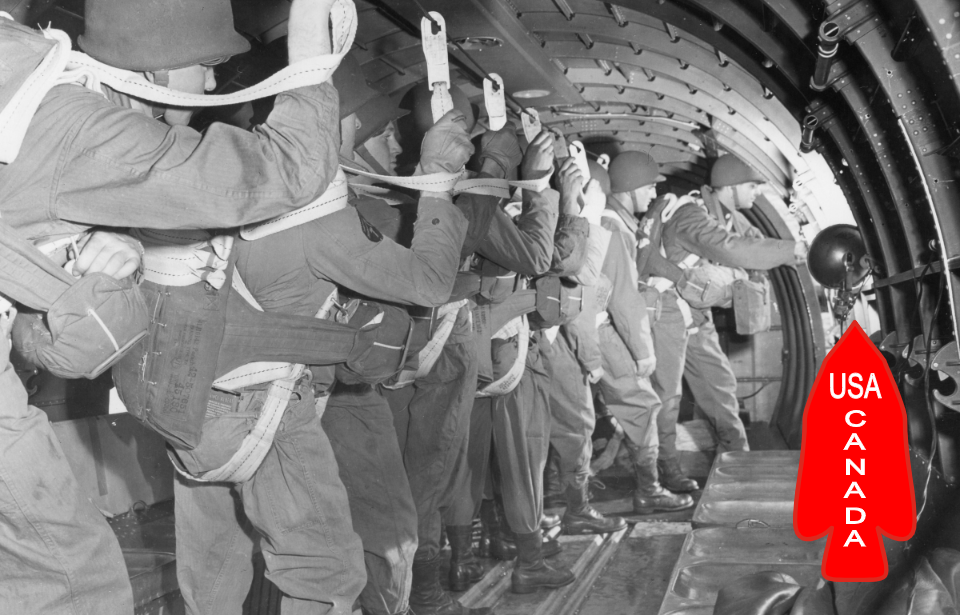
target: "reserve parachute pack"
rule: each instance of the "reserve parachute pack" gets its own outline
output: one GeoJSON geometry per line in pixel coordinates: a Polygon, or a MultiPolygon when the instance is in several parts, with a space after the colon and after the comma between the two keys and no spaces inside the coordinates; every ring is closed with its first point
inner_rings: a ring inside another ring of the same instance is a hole
{"type": "Polygon", "coordinates": [[[0,291],[12,299],[38,312],[21,311],[14,322],[12,334],[14,345],[29,362],[63,378],[95,378],[120,359],[122,355],[146,335],[149,318],[144,300],[132,278],[117,280],[102,274],[92,274],[79,278],[73,277],[15,230],[0,219],[0,291]]]}

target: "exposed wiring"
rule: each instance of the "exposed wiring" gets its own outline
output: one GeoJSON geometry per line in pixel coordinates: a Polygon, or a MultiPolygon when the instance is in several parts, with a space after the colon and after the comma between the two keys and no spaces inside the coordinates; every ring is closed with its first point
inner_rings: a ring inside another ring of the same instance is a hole
{"type": "MultiPolygon", "coordinates": [[[[922,281],[932,265],[928,262],[921,271],[919,275],[914,278],[916,282],[915,289],[916,298],[914,308],[911,314],[910,323],[917,317],[924,290],[922,281]]],[[[906,360],[901,362],[895,379],[899,387],[902,387],[902,379],[909,364],[909,358],[912,354],[913,350],[914,337],[911,337],[908,343],[904,357],[906,360]]]]}
{"type": "Polygon", "coordinates": [[[918,522],[925,508],[928,500],[929,488],[933,472],[933,462],[937,452],[938,438],[936,426],[936,412],[931,398],[930,381],[931,362],[930,355],[933,338],[933,328],[939,313],[944,290],[946,285],[946,273],[941,274],[937,300],[927,332],[929,336],[925,338],[926,350],[926,368],[924,376],[924,391],[926,404],[930,421],[933,426],[929,458],[927,462],[926,476],[921,507],[917,514],[918,522]]]}

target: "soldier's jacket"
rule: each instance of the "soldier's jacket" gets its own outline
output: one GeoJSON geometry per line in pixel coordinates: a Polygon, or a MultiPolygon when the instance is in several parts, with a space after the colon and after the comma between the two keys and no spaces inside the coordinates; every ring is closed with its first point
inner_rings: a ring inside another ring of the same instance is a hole
{"type": "MultiPolygon", "coordinates": [[[[767,270],[794,262],[795,241],[790,240],[767,238],[750,224],[740,212],[730,212],[721,207],[717,214],[711,214],[705,205],[701,206],[690,204],[678,208],[663,228],[663,245],[668,259],[674,263],[680,263],[691,253],[725,266],[759,270],[767,270]],[[721,221],[716,215],[723,215],[725,219],[721,221]]],[[[712,199],[712,188],[703,187],[706,199],[712,199]]]]}
{"type": "Polygon", "coordinates": [[[402,195],[390,195],[402,198],[414,210],[407,247],[386,235],[364,216],[362,212],[387,207],[383,200],[368,196],[352,196],[350,207],[299,226],[253,241],[239,241],[235,244],[238,251],[237,269],[249,289],[265,309],[307,316],[313,316],[336,285],[374,299],[414,305],[437,306],[447,301],[458,267],[459,254],[468,223],[457,208],[447,201],[435,198],[421,198],[418,203],[402,195]]]}
{"type": "MultiPolygon", "coordinates": [[[[385,301],[428,306],[440,305],[448,299],[458,268],[458,256],[467,226],[465,218],[450,202],[435,198],[421,198],[418,203],[400,194],[391,194],[414,208],[407,247],[381,232],[361,214],[361,210],[377,210],[387,206],[381,199],[352,194],[350,207],[299,226],[253,241],[237,241],[234,246],[238,253],[237,270],[250,291],[265,310],[308,316],[314,316],[335,288],[347,288],[354,293],[385,301]]],[[[327,385],[333,382],[333,368],[313,368],[315,382],[327,385]]]]}
{"type": "MultiPolygon", "coordinates": [[[[522,213],[514,220],[500,207],[501,198],[463,193],[454,198],[455,207],[467,221],[466,236],[455,260],[457,265],[476,253],[511,271],[530,276],[543,274],[553,266],[555,248],[553,238],[558,222],[558,194],[552,190],[546,190],[541,194],[524,191],[524,205],[522,213]]],[[[412,223],[416,215],[416,204],[408,200],[395,205],[374,199],[356,203],[357,207],[365,219],[386,235],[394,238],[403,245],[410,245],[412,223]]]]}
{"type": "Polygon", "coordinates": [[[610,289],[607,299],[598,293],[598,303],[601,311],[605,309],[609,316],[612,324],[635,361],[643,360],[653,355],[653,343],[646,303],[638,289],[635,258],[631,258],[629,246],[635,237],[623,232],[620,225],[606,216],[602,220],[602,226],[613,233],[602,270],[602,277],[609,279],[610,289]]]}
{"type": "Polygon", "coordinates": [[[79,233],[94,225],[171,229],[201,229],[237,227],[291,211],[314,201],[326,188],[338,169],[338,94],[331,85],[322,84],[279,95],[267,122],[250,132],[215,122],[204,134],[183,126],[171,127],[131,108],[130,98],[115,93],[110,99],[77,85],[55,86],[45,97],[30,124],[17,160],[8,165],[0,165],[0,208],[5,221],[29,238],[54,239],[79,233]]]}

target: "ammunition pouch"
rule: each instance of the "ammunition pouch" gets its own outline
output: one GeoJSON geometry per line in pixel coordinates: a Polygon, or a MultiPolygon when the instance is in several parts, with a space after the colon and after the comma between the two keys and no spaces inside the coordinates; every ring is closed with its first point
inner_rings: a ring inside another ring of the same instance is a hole
{"type": "Polygon", "coordinates": [[[344,363],[336,365],[337,380],[346,384],[378,384],[397,375],[428,341],[431,318],[418,327],[406,309],[391,305],[365,300],[354,299],[347,302],[336,316],[335,320],[361,331],[361,347],[344,363]]]}
{"type": "Polygon", "coordinates": [[[532,329],[545,329],[566,324],[574,320],[582,312],[583,302],[582,286],[557,276],[542,276],[534,281],[534,286],[536,293],[536,310],[530,314],[529,321],[532,329]]]}
{"type": "Polygon", "coordinates": [[[501,303],[518,289],[518,274],[502,267],[486,259],[482,259],[481,264],[477,272],[480,276],[480,285],[479,294],[486,302],[494,304],[501,303]]]}
{"type": "Polygon", "coordinates": [[[737,280],[732,284],[733,303],[737,332],[742,335],[749,335],[770,330],[771,324],[772,294],[769,281],[765,278],[760,281],[746,280],[737,280]]]}

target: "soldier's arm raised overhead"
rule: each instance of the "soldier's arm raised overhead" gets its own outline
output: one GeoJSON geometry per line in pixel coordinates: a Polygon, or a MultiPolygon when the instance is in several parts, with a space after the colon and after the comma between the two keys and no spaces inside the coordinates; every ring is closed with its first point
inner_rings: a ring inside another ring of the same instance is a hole
{"type": "MultiPolygon", "coordinates": [[[[0,193],[5,217],[12,225],[38,235],[57,222],[162,228],[221,228],[243,225],[284,213],[310,203],[325,190],[337,170],[338,140],[338,95],[330,84],[303,87],[280,95],[266,123],[249,132],[215,122],[204,135],[184,125],[173,126],[156,121],[153,116],[163,109],[147,107],[111,90],[108,98],[76,85],[55,86],[44,100],[30,125],[19,157],[0,172],[0,193]]],[[[171,90],[178,71],[204,71],[198,83],[180,90],[201,93],[216,86],[211,68],[198,62],[183,69],[169,69],[171,90]]],[[[298,0],[295,6],[310,6],[304,15],[326,25],[331,0],[298,0]]],[[[89,22],[80,46],[103,62],[117,64],[109,57],[96,57],[104,44],[97,46],[96,33],[89,22]]],[[[302,55],[329,51],[329,41],[300,46],[302,55]]],[[[153,75],[158,68],[145,65],[124,67],[153,75]]],[[[227,54],[245,50],[233,40],[227,54]]],[[[247,45],[231,28],[232,35],[247,45]]]]}
{"type": "MultiPolygon", "coordinates": [[[[477,246],[477,252],[500,266],[523,275],[540,275],[550,270],[554,253],[554,234],[559,213],[559,194],[550,188],[539,193],[525,190],[523,212],[514,220],[498,208],[493,216],[488,230],[477,246]]],[[[523,179],[535,179],[549,172],[553,162],[553,143],[551,135],[543,131],[530,145],[521,163],[521,175],[523,179]]],[[[459,195],[458,205],[465,196],[477,198],[490,198],[472,195],[459,195]]],[[[511,132],[514,142],[517,137],[511,132]]],[[[513,130],[509,126],[503,130],[513,130]]]]}

